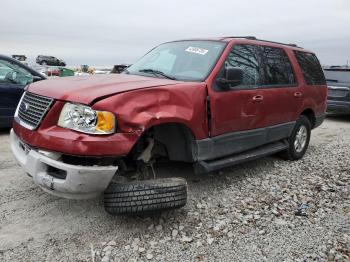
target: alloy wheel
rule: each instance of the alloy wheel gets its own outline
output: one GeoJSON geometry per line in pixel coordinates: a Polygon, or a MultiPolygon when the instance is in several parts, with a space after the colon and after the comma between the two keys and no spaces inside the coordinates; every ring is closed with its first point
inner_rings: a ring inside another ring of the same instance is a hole
{"type": "Polygon", "coordinates": [[[296,134],[296,135],[294,142],[295,151],[299,153],[303,151],[305,147],[307,142],[308,134],[307,128],[303,125],[302,124],[299,128],[299,129],[296,134]]]}

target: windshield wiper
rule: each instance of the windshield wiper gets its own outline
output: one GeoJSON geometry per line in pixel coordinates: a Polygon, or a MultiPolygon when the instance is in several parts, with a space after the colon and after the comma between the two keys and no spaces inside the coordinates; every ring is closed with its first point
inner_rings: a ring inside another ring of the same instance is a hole
{"type": "Polygon", "coordinates": [[[161,71],[149,68],[145,69],[138,70],[140,71],[138,72],[150,73],[156,75],[160,75],[164,77],[172,80],[176,80],[176,78],[172,76],[170,76],[161,71]]]}

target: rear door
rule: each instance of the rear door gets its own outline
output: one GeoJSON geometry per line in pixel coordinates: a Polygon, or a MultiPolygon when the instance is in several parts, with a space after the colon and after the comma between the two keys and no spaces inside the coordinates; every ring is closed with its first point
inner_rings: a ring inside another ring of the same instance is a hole
{"type": "MultiPolygon", "coordinates": [[[[261,89],[263,93],[264,103],[266,116],[264,125],[268,127],[274,127],[277,125],[286,125],[287,129],[294,124],[287,124],[294,121],[295,121],[302,102],[302,88],[298,84],[287,52],[283,48],[270,46],[260,46],[262,58],[262,65],[264,72],[264,78],[259,88],[261,89]]],[[[284,128],[280,128],[276,127],[277,131],[273,134],[277,136],[279,132],[283,132],[284,128]]],[[[279,135],[285,136],[285,132],[279,135]]],[[[279,139],[279,136],[274,138],[279,139]]]]}
{"type": "Polygon", "coordinates": [[[303,81],[305,82],[303,90],[303,103],[302,108],[311,108],[315,113],[316,117],[324,115],[327,107],[327,87],[325,77],[320,63],[315,54],[307,52],[301,51],[294,51],[295,57],[300,67],[301,72],[303,76],[303,81]]]}
{"type": "Polygon", "coordinates": [[[24,91],[24,87],[29,83],[33,82],[33,78],[32,74],[23,68],[18,65],[6,60],[0,58],[0,127],[10,127],[12,122],[15,111],[18,103],[24,91]]]}

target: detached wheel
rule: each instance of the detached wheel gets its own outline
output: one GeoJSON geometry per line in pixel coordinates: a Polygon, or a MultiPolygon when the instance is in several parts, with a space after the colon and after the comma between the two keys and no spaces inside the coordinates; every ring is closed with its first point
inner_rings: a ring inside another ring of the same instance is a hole
{"type": "Polygon", "coordinates": [[[164,179],[145,180],[128,182],[122,183],[112,182],[106,190],[104,194],[104,204],[106,212],[113,215],[122,214],[128,214],[151,213],[163,210],[179,208],[185,206],[187,199],[187,183],[185,179],[181,178],[162,178],[164,179]]]}
{"type": "Polygon", "coordinates": [[[296,160],[301,159],[304,155],[308,147],[311,135],[311,124],[308,118],[307,117],[302,115],[297,121],[294,129],[288,141],[289,141],[289,148],[285,151],[281,152],[281,156],[286,159],[291,160],[296,160]]]}

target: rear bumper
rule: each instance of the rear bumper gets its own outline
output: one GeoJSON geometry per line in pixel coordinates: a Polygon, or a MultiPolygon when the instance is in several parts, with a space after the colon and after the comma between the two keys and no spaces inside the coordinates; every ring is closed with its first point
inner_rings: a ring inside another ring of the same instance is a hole
{"type": "Polygon", "coordinates": [[[45,191],[51,194],[61,197],[75,199],[81,199],[94,198],[103,192],[109,184],[118,168],[117,166],[83,166],[66,164],[59,160],[61,154],[46,151],[34,150],[23,143],[18,137],[12,129],[10,135],[12,153],[24,171],[32,177],[34,182],[45,191]]]}
{"type": "Polygon", "coordinates": [[[350,114],[350,101],[344,101],[328,100],[327,103],[327,112],[332,113],[341,113],[350,114]]]}

